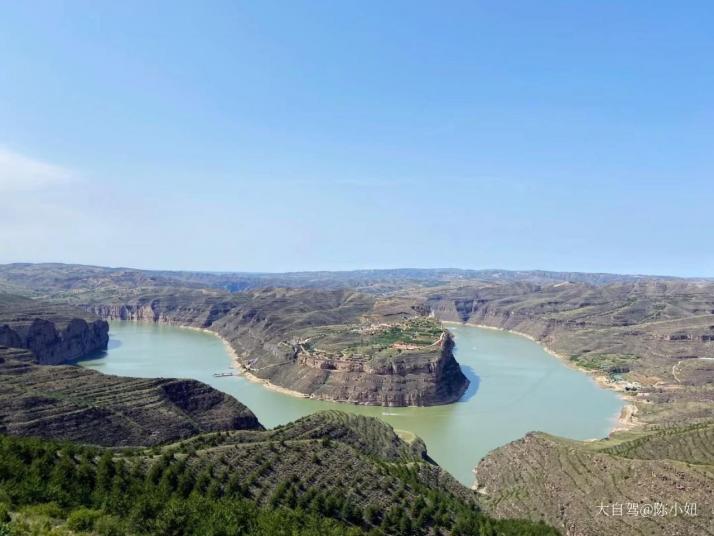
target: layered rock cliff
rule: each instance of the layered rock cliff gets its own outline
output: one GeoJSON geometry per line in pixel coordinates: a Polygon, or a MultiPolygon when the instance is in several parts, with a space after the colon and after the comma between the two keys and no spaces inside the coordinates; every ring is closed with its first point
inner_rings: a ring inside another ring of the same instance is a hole
{"type": "Polygon", "coordinates": [[[10,347],[28,349],[35,357],[37,362],[43,364],[57,364],[74,360],[106,348],[108,341],[108,326],[107,322],[78,308],[50,304],[3,295],[0,299],[0,345],[10,347]]]}
{"type": "Polygon", "coordinates": [[[62,366],[57,364],[74,360],[106,348],[108,340],[108,323],[85,310],[2,294],[0,298],[0,433],[68,440],[111,446],[153,445],[191,436],[201,432],[222,430],[263,429],[253,413],[233,398],[198,381],[162,379],[141,379],[110,376],[76,366],[62,366]]]}
{"type": "Polygon", "coordinates": [[[469,384],[453,355],[454,339],[446,332],[435,349],[419,352],[415,352],[387,359],[368,359],[359,361],[315,356],[298,352],[296,358],[280,367],[251,368],[252,373],[277,385],[282,385],[319,399],[370,405],[395,406],[425,406],[451,403],[456,401],[463,395],[469,384]]]}
{"type": "Polygon", "coordinates": [[[597,286],[566,282],[547,285],[524,283],[520,284],[468,286],[431,291],[423,303],[439,318],[496,327],[528,335],[617,390],[629,392],[641,424],[676,425],[685,420],[692,422],[710,421],[714,416],[711,392],[705,387],[714,383],[714,284],[684,281],[646,280],[597,286]]]}

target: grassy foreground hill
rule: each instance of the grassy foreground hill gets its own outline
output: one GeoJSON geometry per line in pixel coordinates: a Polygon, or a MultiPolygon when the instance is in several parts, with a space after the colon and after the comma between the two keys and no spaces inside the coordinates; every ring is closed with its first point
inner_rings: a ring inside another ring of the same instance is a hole
{"type": "Polygon", "coordinates": [[[609,536],[628,534],[654,534],[701,536],[714,534],[714,520],[711,509],[714,502],[714,432],[713,424],[668,429],[657,432],[630,434],[630,438],[612,439],[588,443],[567,440],[537,432],[498,449],[481,461],[476,470],[481,505],[492,515],[505,518],[518,517],[544,520],[567,534],[587,534],[609,536]]]}
{"type": "Polygon", "coordinates": [[[389,427],[375,419],[332,412],[313,415],[272,431],[221,432],[196,436],[188,440],[159,447],[117,450],[53,441],[0,436],[0,534],[68,535],[73,534],[124,535],[237,535],[242,534],[279,535],[436,534],[506,536],[558,534],[547,526],[526,521],[492,520],[480,512],[471,493],[429,460],[420,442],[404,444],[389,427]]]}

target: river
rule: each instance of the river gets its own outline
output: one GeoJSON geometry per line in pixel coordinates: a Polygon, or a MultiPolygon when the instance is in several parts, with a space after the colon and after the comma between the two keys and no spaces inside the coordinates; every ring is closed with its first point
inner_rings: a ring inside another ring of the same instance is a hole
{"type": "Polygon", "coordinates": [[[160,324],[125,322],[111,322],[109,348],[100,355],[81,361],[81,365],[109,374],[143,377],[174,377],[198,379],[236,397],[253,411],[265,427],[274,427],[322,409],[337,409],[381,418],[396,429],[414,433],[425,440],[430,455],[465,485],[473,485],[473,468],[487,452],[535,429],[574,439],[604,438],[615,423],[624,403],[615,393],[601,388],[588,376],[569,367],[546,352],[535,342],[515,334],[469,326],[449,325],[456,341],[455,356],[472,384],[460,401],[451,405],[419,408],[389,408],[336,403],[297,398],[272,391],[241,376],[214,377],[214,373],[232,371],[231,360],[221,339],[208,333],[160,324]]]}

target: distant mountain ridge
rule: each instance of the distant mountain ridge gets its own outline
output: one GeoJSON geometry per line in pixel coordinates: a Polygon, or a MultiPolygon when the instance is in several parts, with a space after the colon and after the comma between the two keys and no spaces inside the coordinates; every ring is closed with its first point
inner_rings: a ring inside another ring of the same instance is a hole
{"type": "Polygon", "coordinates": [[[375,293],[387,293],[411,286],[425,287],[470,281],[510,282],[514,281],[542,283],[567,281],[595,285],[602,285],[620,282],[632,282],[645,279],[700,281],[713,281],[706,278],[685,278],[681,277],[535,270],[469,269],[446,268],[430,269],[413,268],[352,270],[348,271],[308,271],[277,273],[182,271],[156,270],[55,263],[13,263],[0,266],[0,289],[15,293],[19,291],[52,291],[95,286],[143,286],[150,287],[174,285],[189,288],[212,288],[236,292],[268,287],[307,288],[346,288],[375,293]]]}

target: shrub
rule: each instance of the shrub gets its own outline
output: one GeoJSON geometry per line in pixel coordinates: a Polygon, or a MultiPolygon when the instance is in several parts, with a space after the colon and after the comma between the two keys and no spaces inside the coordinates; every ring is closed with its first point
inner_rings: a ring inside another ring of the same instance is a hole
{"type": "Polygon", "coordinates": [[[3,503],[0,503],[0,523],[6,523],[11,520],[10,519],[9,510],[9,506],[3,503]]]}
{"type": "Polygon", "coordinates": [[[51,518],[64,518],[64,512],[56,503],[52,502],[48,503],[44,503],[33,505],[29,505],[22,508],[21,512],[31,517],[35,516],[51,518]]]}
{"type": "Polygon", "coordinates": [[[121,521],[118,517],[109,515],[103,515],[95,521],[94,529],[100,536],[122,536],[126,534],[126,530],[121,521]]]}
{"type": "Polygon", "coordinates": [[[177,536],[184,534],[184,530],[190,519],[191,512],[186,508],[186,504],[182,501],[178,500],[171,500],[164,508],[156,520],[156,531],[160,534],[167,536],[177,536]]]}
{"type": "Polygon", "coordinates": [[[91,509],[84,507],[82,507],[75,510],[68,516],[67,523],[67,527],[76,531],[90,531],[94,529],[96,521],[103,515],[100,511],[91,509]]]}

